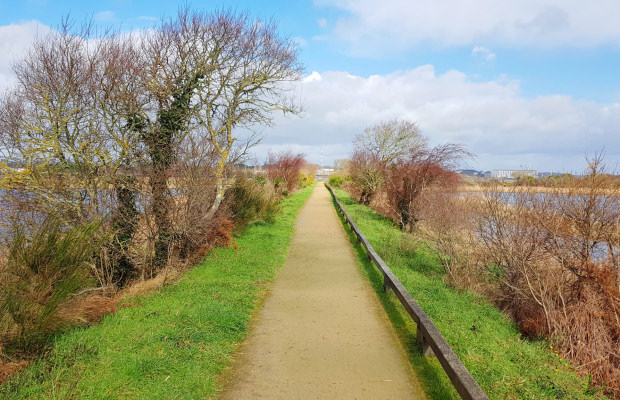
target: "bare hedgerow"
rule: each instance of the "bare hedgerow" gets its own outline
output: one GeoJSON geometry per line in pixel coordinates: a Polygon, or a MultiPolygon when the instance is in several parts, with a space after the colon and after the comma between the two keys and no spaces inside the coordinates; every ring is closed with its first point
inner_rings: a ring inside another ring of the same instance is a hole
{"type": "Polygon", "coordinates": [[[377,155],[365,150],[355,150],[349,164],[349,173],[351,178],[351,182],[355,187],[355,191],[359,193],[358,200],[361,204],[369,205],[375,195],[380,189],[385,179],[386,167],[377,155]]]}
{"type": "Polygon", "coordinates": [[[421,195],[433,187],[442,188],[453,187],[459,183],[459,177],[453,170],[457,164],[470,155],[463,146],[454,144],[447,144],[429,148],[420,148],[412,150],[402,162],[393,165],[387,169],[387,178],[384,186],[392,218],[404,232],[412,232],[420,217],[419,212],[421,195]]]}
{"type": "Polygon", "coordinates": [[[306,161],[303,154],[295,154],[290,151],[285,151],[278,153],[274,153],[270,152],[268,156],[268,162],[266,166],[267,172],[267,177],[275,183],[277,188],[284,190],[284,186],[289,193],[299,186],[302,168],[306,165],[306,161]]]}
{"type": "Polygon", "coordinates": [[[617,231],[620,218],[620,194],[612,176],[606,173],[601,156],[597,155],[590,163],[583,177],[578,179],[575,185],[554,188],[540,192],[531,187],[516,187],[507,192],[491,185],[483,193],[477,209],[477,232],[489,261],[489,271],[495,275],[498,283],[494,296],[499,305],[514,317],[523,333],[532,336],[548,336],[556,346],[561,356],[569,358],[591,376],[592,382],[606,385],[609,394],[616,398],[620,397],[620,356],[620,293],[618,289],[618,252],[617,231]]]}
{"type": "Polygon", "coordinates": [[[415,237],[435,254],[443,267],[451,283],[460,287],[465,287],[479,291],[486,291],[486,282],[480,278],[486,268],[484,260],[480,257],[477,239],[474,233],[474,227],[472,215],[472,198],[466,194],[459,192],[457,187],[451,185],[447,186],[438,186],[428,190],[420,196],[419,205],[420,222],[414,233],[415,237]]]}
{"type": "Polygon", "coordinates": [[[70,247],[64,255],[83,255],[83,260],[65,260],[71,265],[85,266],[88,289],[124,287],[137,279],[150,278],[174,263],[185,264],[205,254],[212,246],[230,244],[235,226],[232,206],[224,203],[235,180],[234,166],[257,141],[257,136],[239,134],[271,123],[275,112],[296,114],[301,110],[294,97],[294,84],[301,76],[297,43],[280,35],[274,22],[257,20],[246,14],[231,11],[197,12],[185,8],[174,18],[164,20],[142,37],[111,32],[94,38],[89,24],[76,28],[66,19],[59,28],[37,39],[24,57],[14,63],[15,83],[0,100],[0,232],[17,225],[21,233],[2,243],[0,262],[8,264],[0,272],[20,270],[11,277],[5,274],[0,284],[0,292],[13,290],[20,279],[49,280],[33,290],[28,282],[19,283],[38,300],[17,293],[14,305],[0,309],[0,320],[13,322],[6,336],[48,331],[53,306],[44,306],[37,293],[46,293],[56,300],[62,297],[55,284],[71,277],[68,270],[57,267],[68,275],[63,278],[36,273],[28,275],[29,268],[18,267],[9,249],[19,245],[33,257],[45,258],[37,248],[42,221],[55,220],[60,232],[52,242],[70,247]],[[87,226],[99,220],[96,248],[84,253],[85,244],[78,240],[64,243],[62,239],[76,228],[87,226]],[[24,328],[29,317],[33,329],[24,328]]]}

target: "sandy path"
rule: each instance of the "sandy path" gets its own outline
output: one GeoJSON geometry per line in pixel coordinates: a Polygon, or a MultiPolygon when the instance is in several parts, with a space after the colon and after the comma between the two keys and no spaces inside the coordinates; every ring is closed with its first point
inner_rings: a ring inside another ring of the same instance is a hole
{"type": "Polygon", "coordinates": [[[237,354],[221,399],[411,399],[424,397],[404,352],[380,304],[368,283],[358,270],[351,245],[337,216],[326,188],[320,183],[300,213],[287,260],[252,326],[249,336],[237,354]]]}

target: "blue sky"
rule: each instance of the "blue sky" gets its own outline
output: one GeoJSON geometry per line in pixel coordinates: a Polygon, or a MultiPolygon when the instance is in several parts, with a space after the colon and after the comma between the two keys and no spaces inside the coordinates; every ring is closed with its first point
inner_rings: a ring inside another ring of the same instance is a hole
{"type": "Polygon", "coordinates": [[[127,30],[148,28],[162,17],[174,15],[178,7],[187,4],[196,9],[234,8],[260,18],[272,18],[278,21],[281,33],[298,41],[307,76],[299,90],[306,110],[302,118],[277,118],[275,127],[262,130],[264,141],[257,148],[257,158],[264,157],[268,150],[290,149],[306,153],[311,161],[318,162],[321,151],[326,162],[349,155],[352,138],[368,126],[388,118],[414,119],[433,143],[458,142],[466,144],[478,157],[469,163],[470,167],[482,169],[531,167],[540,170],[579,171],[585,167],[584,155],[604,147],[611,168],[620,161],[620,26],[617,22],[620,6],[617,0],[593,0],[587,3],[579,0],[473,0],[466,2],[459,0],[356,0],[193,2],[118,0],[92,2],[28,0],[17,3],[0,0],[0,88],[11,83],[10,63],[29,43],[36,34],[57,26],[66,14],[78,22],[92,18],[98,26],[127,30]]]}

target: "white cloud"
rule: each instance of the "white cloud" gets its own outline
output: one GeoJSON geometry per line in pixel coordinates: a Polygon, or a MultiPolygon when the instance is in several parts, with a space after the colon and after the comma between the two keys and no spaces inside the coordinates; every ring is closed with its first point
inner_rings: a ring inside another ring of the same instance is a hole
{"type": "Polygon", "coordinates": [[[341,9],[349,15],[336,20],[334,32],[336,38],[350,44],[352,51],[359,55],[379,55],[400,50],[424,43],[442,46],[464,46],[484,43],[503,46],[507,45],[545,47],[550,46],[583,47],[605,45],[620,46],[620,24],[616,21],[620,11],[620,2],[615,0],[593,0],[587,3],[580,0],[514,0],[510,1],[482,0],[463,1],[459,0],[428,1],[424,0],[384,0],[380,2],[373,0],[322,0],[319,5],[341,9]]]}
{"type": "Polygon", "coordinates": [[[496,56],[495,54],[491,52],[491,50],[483,46],[477,46],[472,49],[472,55],[479,57],[484,60],[490,62],[494,61],[496,60],[496,56]]]}
{"type": "Polygon", "coordinates": [[[308,75],[302,79],[302,82],[311,82],[317,80],[321,80],[322,77],[321,76],[317,71],[313,71],[310,75],[308,75]]]}
{"type": "Polygon", "coordinates": [[[307,40],[301,37],[294,37],[292,40],[300,47],[306,47],[307,45],[307,40]]]}
{"type": "Polygon", "coordinates": [[[95,20],[101,22],[112,22],[116,21],[116,15],[114,11],[103,11],[96,13],[94,16],[95,20]]]}
{"type": "Polygon", "coordinates": [[[45,36],[51,28],[36,21],[28,21],[18,24],[13,24],[0,26],[0,92],[7,88],[14,80],[11,70],[11,64],[17,59],[24,55],[36,37],[45,36]]]}
{"type": "Polygon", "coordinates": [[[305,114],[303,118],[278,117],[276,127],[264,133],[264,141],[259,151],[272,147],[301,146],[314,162],[318,162],[319,148],[323,148],[326,161],[345,157],[351,152],[353,137],[368,126],[388,118],[402,118],[416,121],[433,143],[461,142],[480,157],[473,165],[480,168],[516,168],[527,163],[538,169],[578,169],[582,167],[584,154],[605,147],[608,151],[611,164],[620,160],[619,154],[610,154],[620,148],[620,135],[616,135],[620,122],[620,104],[602,104],[556,95],[527,99],[520,95],[518,82],[509,80],[482,82],[473,82],[463,72],[451,71],[438,76],[431,64],[410,70],[365,78],[344,72],[313,72],[302,82],[300,92],[304,99],[305,114]]]}
{"type": "MultiPolygon", "coordinates": [[[[521,96],[518,82],[504,76],[495,81],[474,82],[466,74],[455,70],[438,75],[430,64],[409,70],[366,77],[356,76],[343,71],[320,72],[314,71],[301,82],[299,90],[305,107],[304,117],[278,117],[274,128],[264,129],[264,143],[256,149],[265,154],[268,147],[276,150],[288,147],[307,154],[313,162],[318,162],[321,147],[326,161],[346,157],[351,151],[353,138],[366,127],[388,118],[405,118],[417,121],[424,132],[434,143],[453,142],[463,143],[480,156],[475,166],[482,168],[517,168],[521,165],[530,164],[537,169],[582,169],[584,153],[606,147],[611,166],[620,162],[620,157],[617,153],[620,148],[620,96],[615,103],[605,104],[575,99],[568,96],[551,95],[530,99],[521,96]]],[[[34,21],[0,27],[0,92],[12,81],[10,67],[13,58],[22,56],[35,37],[47,34],[51,28],[34,21]]],[[[480,49],[472,54],[490,54],[480,49]]]]}
{"type": "Polygon", "coordinates": [[[324,28],[327,26],[327,20],[325,18],[321,18],[317,20],[317,23],[319,27],[324,28]]]}

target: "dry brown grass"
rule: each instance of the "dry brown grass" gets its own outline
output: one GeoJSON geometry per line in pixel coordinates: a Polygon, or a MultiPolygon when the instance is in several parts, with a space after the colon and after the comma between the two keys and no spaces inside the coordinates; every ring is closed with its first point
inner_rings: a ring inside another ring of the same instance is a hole
{"type": "Polygon", "coordinates": [[[155,293],[165,286],[177,282],[183,275],[185,271],[185,268],[168,267],[162,271],[156,276],[153,278],[141,280],[136,282],[119,292],[118,297],[119,300],[124,300],[140,296],[144,296],[155,293]]]}
{"type": "Polygon", "coordinates": [[[30,361],[22,360],[23,361],[13,362],[9,361],[5,362],[0,359],[0,385],[10,377],[16,375],[24,368],[30,365],[30,361]]]}
{"type": "Polygon", "coordinates": [[[73,325],[92,325],[100,321],[106,315],[116,312],[117,306],[120,298],[115,294],[110,293],[106,294],[96,293],[75,298],[58,311],[58,318],[67,323],[73,325]]]}
{"type": "Polygon", "coordinates": [[[121,308],[142,305],[139,303],[125,302],[119,306],[119,302],[136,297],[149,295],[155,293],[165,286],[177,282],[183,275],[185,268],[180,268],[168,267],[154,278],[135,281],[130,285],[122,290],[118,291],[111,287],[98,289],[104,289],[84,293],[76,296],[65,304],[58,312],[57,317],[61,320],[72,325],[80,325],[84,324],[91,325],[100,321],[105,315],[114,313],[121,308]]]}

